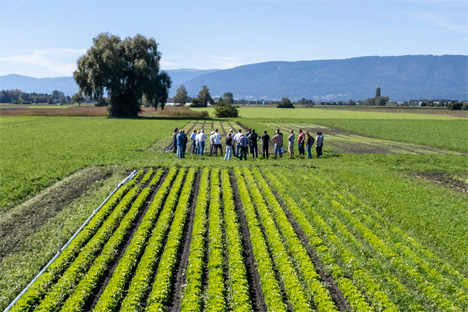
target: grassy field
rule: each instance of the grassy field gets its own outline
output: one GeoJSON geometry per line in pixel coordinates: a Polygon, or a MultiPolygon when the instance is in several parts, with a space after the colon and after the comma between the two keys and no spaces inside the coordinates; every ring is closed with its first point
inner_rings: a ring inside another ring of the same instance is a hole
{"type": "MultiPolygon", "coordinates": [[[[252,108],[240,108],[241,123],[257,125],[262,122],[275,123],[315,124],[328,126],[375,138],[403,142],[408,142],[458,151],[468,152],[468,119],[460,117],[452,117],[440,115],[416,113],[392,113],[376,110],[376,112],[356,110],[330,109],[311,108],[281,109],[272,108],[266,109],[254,107],[252,108]]],[[[468,117],[468,112],[460,112],[460,116],[468,117]]],[[[209,112],[213,115],[213,110],[208,107],[209,112]]]]}
{"type": "Polygon", "coordinates": [[[0,141],[2,147],[0,151],[0,167],[2,173],[0,179],[0,213],[7,211],[20,201],[30,195],[84,167],[117,165],[130,168],[134,167],[136,163],[147,161],[156,156],[150,148],[155,142],[169,135],[175,127],[184,125],[187,121],[159,120],[120,120],[104,118],[33,117],[12,117],[0,116],[0,141]]]}
{"type": "MultiPolygon", "coordinates": [[[[180,233],[168,223],[161,242],[187,234],[190,223],[203,242],[205,235],[225,237],[206,249],[209,259],[186,255],[188,261],[213,268],[213,276],[206,274],[203,287],[212,279],[219,291],[194,285],[194,307],[218,303],[232,307],[232,283],[219,282],[219,276],[228,276],[228,267],[215,264],[225,256],[218,250],[227,250],[227,234],[211,234],[205,229],[227,233],[228,220],[216,217],[229,213],[239,214],[245,230],[255,235],[257,223],[269,249],[262,257],[261,247],[250,246],[253,270],[268,270],[254,265],[268,254],[278,275],[269,281],[259,280],[259,285],[272,287],[271,295],[260,292],[246,301],[255,304],[267,301],[270,307],[280,304],[292,306],[330,304],[338,310],[368,311],[395,307],[399,310],[456,311],[467,309],[468,275],[468,221],[466,217],[468,155],[449,151],[468,152],[467,119],[433,115],[309,109],[284,110],[255,108],[241,109],[241,118],[230,120],[151,118],[122,120],[94,117],[56,117],[0,116],[0,204],[0,223],[1,227],[18,225],[18,237],[10,237],[0,231],[2,243],[10,252],[0,254],[0,308],[4,308],[56,251],[57,227],[62,227],[62,244],[105,196],[108,191],[132,169],[143,169],[159,181],[144,192],[145,182],[140,185],[129,203],[144,200],[138,198],[160,190],[148,202],[159,200],[170,205],[166,198],[181,198],[180,233]],[[222,157],[188,154],[186,159],[177,159],[173,153],[160,153],[170,142],[173,128],[221,128],[223,132],[238,126],[236,121],[261,133],[265,128],[271,135],[276,127],[287,128],[326,126],[346,130],[332,134],[348,143],[357,141],[374,146],[392,146],[390,154],[375,152],[361,154],[341,152],[326,142],[323,158],[309,160],[297,155],[295,159],[256,159],[223,161],[222,157]],[[314,265],[324,266],[317,278],[296,266],[303,255],[292,253],[287,238],[291,230],[297,233],[300,242],[291,236],[290,243],[304,246],[306,253],[312,249],[317,252],[314,265]],[[317,288],[314,279],[344,293],[343,302],[317,288]],[[197,221],[189,211],[187,204],[210,214],[208,219],[197,221]],[[238,189],[233,199],[236,208],[230,212],[226,189],[238,189]],[[306,233],[311,224],[316,231],[314,238],[306,233]],[[311,300],[320,293],[325,297],[321,303],[311,300]],[[292,300],[290,294],[297,290],[303,294],[292,300]],[[290,260],[277,257],[285,252],[290,254],[290,260]],[[61,207],[51,215],[47,207],[61,207]],[[261,224],[276,224],[270,231],[261,224]],[[275,207],[284,207],[286,215],[282,215],[275,207]],[[277,303],[274,298],[274,289],[279,290],[277,303]],[[200,296],[214,301],[199,302],[200,296]],[[34,221],[39,214],[42,222],[34,221]],[[294,276],[288,273],[294,267],[294,276]],[[275,282],[279,277],[283,284],[275,282]]],[[[157,304],[191,306],[190,302],[178,302],[176,293],[190,290],[164,282],[169,275],[183,284],[178,275],[188,263],[178,260],[167,267],[167,276],[152,269],[154,278],[160,275],[162,281],[149,286],[156,295],[165,284],[171,289],[169,298],[147,293],[143,297],[156,308],[157,304]]],[[[88,285],[98,285],[88,278],[75,280],[59,303],[52,297],[61,292],[59,282],[40,307],[70,307],[88,303],[77,303],[85,292],[94,299],[99,290],[89,292],[88,285]]],[[[126,211],[139,220],[149,213],[128,206],[126,211]]],[[[127,284],[103,292],[112,292],[126,294],[130,290],[127,284]]],[[[102,253],[100,271],[110,265],[102,253]]],[[[190,239],[183,239],[180,248],[189,250],[190,239]]],[[[133,221],[122,219],[129,227],[122,234],[132,230],[133,221]]],[[[137,261],[125,271],[134,272],[137,261]]],[[[125,235],[119,238],[123,245],[127,239],[125,235]]],[[[119,299],[118,304],[132,304],[119,299]]],[[[90,266],[79,269],[87,273],[90,266]]],[[[175,209],[170,218],[178,216],[175,209]]],[[[140,239],[150,239],[147,233],[140,239]]]]}

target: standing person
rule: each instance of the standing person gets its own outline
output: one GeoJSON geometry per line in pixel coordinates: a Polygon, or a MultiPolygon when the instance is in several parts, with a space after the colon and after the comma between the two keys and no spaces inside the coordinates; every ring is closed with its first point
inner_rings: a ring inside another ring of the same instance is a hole
{"type": "Polygon", "coordinates": [[[187,145],[188,140],[187,136],[185,132],[185,130],[182,130],[183,139],[182,152],[182,158],[185,158],[185,156],[187,145]]]}
{"type": "Polygon", "coordinates": [[[200,142],[200,137],[201,131],[197,131],[196,140],[196,149],[195,153],[198,154],[199,154],[200,146],[201,145],[200,142]]]}
{"type": "Polygon", "coordinates": [[[232,133],[231,132],[226,136],[225,140],[226,148],[226,153],[224,159],[225,160],[230,160],[232,151],[232,147],[233,143],[232,133]]]}
{"type": "Polygon", "coordinates": [[[240,129],[239,128],[238,133],[236,133],[233,139],[234,141],[233,145],[234,143],[236,147],[236,152],[235,156],[238,158],[239,158],[240,150],[240,141],[239,141],[242,134],[242,130],[240,129]]]}
{"type": "Polygon", "coordinates": [[[305,140],[306,142],[307,154],[307,156],[310,160],[312,157],[311,150],[313,143],[314,145],[314,140],[313,136],[310,135],[309,132],[306,132],[305,140]]]}
{"type": "Polygon", "coordinates": [[[294,159],[294,151],[295,135],[293,131],[294,130],[290,130],[290,135],[288,137],[288,147],[289,157],[290,159],[294,159]]]}
{"type": "Polygon", "coordinates": [[[317,158],[318,158],[322,155],[323,137],[321,134],[321,132],[317,132],[316,141],[316,148],[317,158]]]}
{"type": "Polygon", "coordinates": [[[248,147],[249,141],[247,137],[242,134],[241,133],[240,141],[239,139],[239,143],[241,150],[240,159],[241,161],[244,156],[244,160],[247,160],[248,147]]]}
{"type": "Polygon", "coordinates": [[[248,140],[248,147],[252,146],[251,145],[251,137],[252,131],[250,128],[246,133],[245,135],[248,140]]]}
{"type": "Polygon", "coordinates": [[[177,159],[178,158],[183,158],[183,140],[184,142],[183,134],[183,130],[180,130],[176,136],[177,159]]]}
{"type": "Polygon", "coordinates": [[[203,155],[205,146],[206,138],[206,136],[203,129],[200,130],[201,133],[199,135],[199,154],[202,155],[203,155]]]}
{"type": "Polygon", "coordinates": [[[298,141],[298,145],[299,155],[305,155],[304,145],[305,141],[305,136],[302,130],[303,129],[299,129],[298,141]]]}
{"type": "Polygon", "coordinates": [[[192,153],[196,153],[196,143],[197,143],[196,141],[197,131],[195,130],[194,129],[192,135],[191,133],[192,147],[192,153]]]}
{"type": "Polygon", "coordinates": [[[210,140],[210,157],[213,153],[214,147],[214,131],[211,131],[210,140]]]}
{"type": "Polygon", "coordinates": [[[277,159],[277,155],[279,154],[280,158],[282,158],[283,148],[283,137],[279,129],[278,130],[277,128],[276,133],[273,137],[272,140],[275,144],[275,150],[274,148],[275,155],[275,159],[277,159]]]}
{"type": "Polygon", "coordinates": [[[177,151],[177,136],[179,133],[179,132],[178,128],[175,128],[173,134],[173,152],[176,153],[177,151]]]}
{"type": "Polygon", "coordinates": [[[252,132],[250,136],[250,145],[251,149],[250,151],[252,155],[252,158],[258,158],[258,141],[259,137],[257,133],[256,134],[255,129],[252,129],[252,132]]]}
{"type": "Polygon", "coordinates": [[[235,142],[234,137],[235,135],[233,129],[230,129],[229,134],[231,134],[231,137],[233,141],[232,146],[232,154],[234,155],[236,154],[235,147],[235,142]]]}
{"type": "Polygon", "coordinates": [[[220,149],[220,155],[221,157],[223,153],[222,148],[221,139],[221,135],[219,134],[218,129],[215,129],[214,138],[214,143],[215,155],[217,156],[218,149],[220,149]]]}
{"type": "Polygon", "coordinates": [[[262,149],[263,158],[269,159],[269,144],[270,136],[268,135],[266,130],[265,129],[264,134],[262,137],[263,148],[262,149]]]}

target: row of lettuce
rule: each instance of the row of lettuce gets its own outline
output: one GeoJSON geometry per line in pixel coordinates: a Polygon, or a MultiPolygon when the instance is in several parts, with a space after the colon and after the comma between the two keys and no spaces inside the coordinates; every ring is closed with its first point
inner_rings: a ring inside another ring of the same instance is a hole
{"type": "Polygon", "coordinates": [[[11,311],[82,311],[91,308],[96,311],[164,311],[173,306],[176,297],[182,311],[250,311],[261,309],[276,311],[433,311],[468,311],[468,279],[393,224],[381,216],[368,204],[342,189],[327,177],[297,175],[293,170],[279,173],[268,169],[246,168],[233,170],[172,168],[142,171],[132,180],[117,191],[69,246],[14,306],[11,311]],[[119,260],[104,289],[100,290],[102,280],[118,256],[119,260]],[[119,254],[138,217],[140,221],[123,253],[119,254]],[[181,262],[183,244],[190,244],[187,263],[181,262]],[[179,294],[174,294],[176,279],[181,285],[179,294]],[[191,239],[188,243],[183,240],[188,231],[191,239]]]}

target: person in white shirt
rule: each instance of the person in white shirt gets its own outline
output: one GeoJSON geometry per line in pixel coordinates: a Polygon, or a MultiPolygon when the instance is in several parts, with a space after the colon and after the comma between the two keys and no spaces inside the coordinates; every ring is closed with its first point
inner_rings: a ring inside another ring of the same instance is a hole
{"type": "Polygon", "coordinates": [[[199,135],[198,133],[199,150],[199,154],[202,155],[203,155],[205,146],[206,138],[206,136],[204,132],[204,129],[201,129],[199,135]]]}
{"type": "Polygon", "coordinates": [[[242,130],[240,129],[239,128],[238,133],[235,134],[234,138],[233,147],[234,145],[234,141],[236,146],[235,155],[238,159],[240,155],[240,139],[242,135],[242,130]]]}
{"type": "Polygon", "coordinates": [[[223,153],[221,142],[221,136],[218,132],[218,129],[215,129],[215,132],[213,136],[214,147],[215,151],[215,155],[217,156],[218,149],[220,149],[220,155],[224,154],[223,153]]]}
{"type": "Polygon", "coordinates": [[[211,130],[210,141],[210,157],[213,153],[214,147],[214,133],[216,132],[212,131],[211,130]]]}

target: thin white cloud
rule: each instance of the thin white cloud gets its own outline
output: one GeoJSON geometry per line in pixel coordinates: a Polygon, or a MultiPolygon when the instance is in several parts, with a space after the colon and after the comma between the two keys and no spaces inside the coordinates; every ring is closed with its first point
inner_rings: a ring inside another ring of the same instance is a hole
{"type": "Polygon", "coordinates": [[[212,68],[227,69],[232,68],[246,64],[242,57],[223,57],[210,55],[209,57],[213,65],[212,68]]]}
{"type": "Polygon", "coordinates": [[[78,57],[86,53],[86,49],[80,49],[58,48],[60,49],[40,50],[33,50],[28,54],[5,56],[0,56],[0,67],[5,68],[23,68],[22,73],[25,74],[25,67],[29,68],[30,74],[32,76],[37,76],[33,73],[42,72],[47,72],[51,74],[48,76],[70,76],[76,68],[76,61],[78,57]]]}
{"type": "Polygon", "coordinates": [[[431,12],[410,12],[409,16],[432,24],[441,28],[448,30],[452,32],[462,33],[466,35],[468,34],[468,28],[466,25],[462,25],[456,24],[435,13],[431,12]]]}

